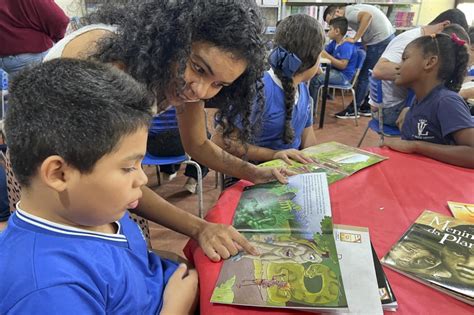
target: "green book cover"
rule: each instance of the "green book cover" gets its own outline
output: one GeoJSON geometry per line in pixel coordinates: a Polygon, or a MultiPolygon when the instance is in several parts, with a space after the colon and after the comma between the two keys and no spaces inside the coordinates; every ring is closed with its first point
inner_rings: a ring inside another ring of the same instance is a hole
{"type": "Polygon", "coordinates": [[[383,264],[403,274],[448,294],[471,305],[474,305],[474,224],[441,214],[425,210],[402,237],[381,260],[383,264]]]}
{"type": "Polygon", "coordinates": [[[210,302],[227,304],[302,309],[318,311],[331,310],[347,310],[347,303],[334,239],[328,187],[325,173],[315,173],[291,176],[287,185],[276,183],[261,184],[247,187],[244,191],[235,212],[233,224],[260,252],[260,256],[253,256],[242,252],[224,262],[210,302]]]}
{"type": "Polygon", "coordinates": [[[286,164],[283,160],[272,160],[258,165],[262,167],[284,167],[298,174],[319,172],[323,172],[327,174],[329,184],[351,175],[360,170],[380,162],[388,158],[383,156],[335,142],[327,142],[301,150],[314,161],[311,163],[303,164],[295,161],[290,165],[286,164]]]}

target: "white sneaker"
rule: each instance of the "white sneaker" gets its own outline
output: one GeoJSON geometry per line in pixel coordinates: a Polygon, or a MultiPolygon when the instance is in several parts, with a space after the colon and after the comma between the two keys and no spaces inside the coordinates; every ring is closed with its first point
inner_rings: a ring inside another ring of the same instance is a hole
{"type": "Polygon", "coordinates": [[[191,193],[194,194],[197,192],[197,180],[189,176],[184,186],[185,189],[191,193]]]}
{"type": "Polygon", "coordinates": [[[165,181],[170,181],[177,177],[177,172],[171,174],[163,173],[165,172],[161,173],[162,177],[162,180],[165,181]]]}

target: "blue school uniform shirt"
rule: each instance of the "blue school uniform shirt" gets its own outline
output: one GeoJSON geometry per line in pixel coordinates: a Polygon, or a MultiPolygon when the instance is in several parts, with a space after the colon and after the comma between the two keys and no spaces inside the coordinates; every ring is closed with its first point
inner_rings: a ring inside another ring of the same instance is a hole
{"type": "Polygon", "coordinates": [[[436,87],[418,103],[414,104],[407,113],[404,122],[401,132],[402,139],[407,140],[420,140],[433,143],[450,145],[455,144],[452,133],[465,128],[473,128],[474,126],[468,107],[460,96],[456,93],[448,89],[442,84],[436,87]]]}
{"type": "Polygon", "coordinates": [[[157,314],[161,310],[165,285],[177,266],[174,262],[162,259],[147,250],[145,240],[138,227],[129,217],[127,212],[118,223],[118,234],[98,233],[57,224],[37,217],[17,209],[10,219],[7,228],[0,236],[0,314],[157,314]]]}
{"type": "Polygon", "coordinates": [[[333,68],[339,71],[343,74],[347,81],[351,81],[356,71],[357,61],[357,56],[356,49],[357,49],[353,43],[345,42],[339,45],[335,42],[337,41],[333,40],[326,46],[325,50],[330,54],[337,59],[342,60],[348,60],[348,64],[344,70],[338,70],[337,68],[333,68]]]}
{"type": "Polygon", "coordinates": [[[265,106],[261,117],[261,121],[257,122],[255,117],[259,115],[253,112],[253,123],[260,123],[259,131],[253,140],[252,143],[258,146],[269,148],[274,150],[295,149],[299,149],[301,145],[301,139],[304,129],[313,125],[313,119],[311,116],[311,103],[308,88],[305,83],[298,84],[298,92],[299,96],[293,108],[291,125],[292,124],[294,131],[294,139],[292,143],[285,144],[283,140],[283,134],[285,123],[286,112],[284,98],[284,92],[277,77],[274,75],[272,70],[265,72],[263,80],[264,82],[265,106]]]}

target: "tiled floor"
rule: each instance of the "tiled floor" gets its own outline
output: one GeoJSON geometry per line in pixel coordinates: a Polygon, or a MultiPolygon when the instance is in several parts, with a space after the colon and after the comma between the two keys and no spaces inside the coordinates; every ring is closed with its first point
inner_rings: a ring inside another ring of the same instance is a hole
{"type": "MultiPolygon", "coordinates": [[[[362,117],[359,120],[359,126],[355,126],[354,120],[343,120],[337,119],[332,115],[342,109],[341,99],[338,95],[334,101],[328,101],[326,111],[324,129],[317,129],[318,124],[315,124],[315,129],[316,137],[319,143],[331,141],[335,141],[349,145],[356,146],[367,125],[370,118],[362,117]]],[[[146,169],[149,176],[149,185],[161,196],[176,206],[193,213],[197,215],[197,196],[189,194],[183,187],[186,177],[180,171],[177,177],[171,181],[158,186],[154,167],[150,167],[146,169]]],[[[187,237],[158,225],[150,222],[152,244],[153,248],[163,250],[174,252],[179,255],[183,256],[182,250],[188,239],[187,237]]],[[[219,192],[215,185],[215,172],[212,170],[204,180],[203,189],[205,211],[211,208],[215,203],[218,197],[219,192]]],[[[378,136],[373,132],[370,129],[361,147],[376,146],[378,142],[378,136]]],[[[208,111],[208,119],[212,119],[213,111],[208,111]]],[[[346,102],[349,102],[348,97],[346,97],[346,102]]]]}

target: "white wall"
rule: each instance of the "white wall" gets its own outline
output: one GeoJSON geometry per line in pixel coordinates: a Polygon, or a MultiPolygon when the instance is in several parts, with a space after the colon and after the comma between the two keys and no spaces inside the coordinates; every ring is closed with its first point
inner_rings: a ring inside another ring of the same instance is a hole
{"type": "MultiPolygon", "coordinates": [[[[449,9],[453,9],[455,4],[455,0],[422,0],[418,21],[418,25],[426,25],[430,22],[442,12],[449,9]]],[[[415,21],[417,19],[415,16],[415,21]]]]}
{"type": "Polygon", "coordinates": [[[55,0],[55,1],[63,10],[69,17],[78,16],[83,16],[85,12],[84,3],[82,0],[55,0]]]}

